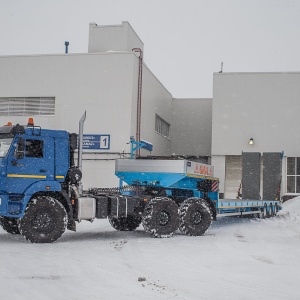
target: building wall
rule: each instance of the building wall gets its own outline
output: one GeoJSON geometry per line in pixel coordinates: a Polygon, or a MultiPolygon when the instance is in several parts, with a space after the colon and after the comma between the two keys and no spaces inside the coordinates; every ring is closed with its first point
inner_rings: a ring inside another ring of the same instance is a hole
{"type": "Polygon", "coordinates": [[[134,48],[139,48],[143,51],[144,46],[143,43],[128,22],[122,22],[122,25],[113,25],[99,26],[95,23],[90,23],[89,28],[89,39],[88,52],[91,53],[99,52],[116,51],[126,51],[130,52],[134,48]]]}
{"type": "MultiPolygon", "coordinates": [[[[49,129],[64,129],[70,132],[78,132],[78,123],[83,113],[87,110],[87,116],[84,126],[84,134],[110,134],[110,149],[100,151],[84,150],[83,159],[83,180],[84,188],[97,187],[110,187],[118,185],[118,179],[114,174],[114,160],[121,157],[123,153],[128,156],[130,152],[129,138],[136,135],[136,113],[138,86],[138,78],[139,58],[132,52],[48,55],[0,57],[0,97],[32,97],[51,96],[55,97],[55,116],[34,116],[35,124],[49,129]]],[[[155,114],[157,113],[168,122],[172,123],[172,96],[144,64],[143,72],[142,107],[141,138],[154,144],[152,155],[165,156],[171,154],[171,141],[155,132],[155,114]]],[[[26,124],[28,116],[2,116],[1,121],[6,124],[9,120],[15,123],[26,124]]],[[[147,151],[143,150],[141,155],[150,155],[147,151]]]]}
{"type": "Polygon", "coordinates": [[[224,194],[225,190],[225,156],[212,156],[211,161],[211,165],[215,166],[214,167],[214,176],[218,178],[219,178],[219,193],[220,193],[224,194]]]}
{"type": "Polygon", "coordinates": [[[173,99],[172,106],[173,117],[171,129],[172,153],[179,155],[206,156],[211,156],[211,144],[212,122],[212,99],[173,99]]]}
{"type": "MultiPolygon", "coordinates": [[[[167,156],[171,155],[171,140],[155,132],[155,115],[157,114],[167,122],[170,124],[172,123],[172,96],[160,82],[144,63],[143,72],[142,102],[141,140],[146,140],[154,145],[152,155],[163,156],[167,156]]],[[[150,154],[147,150],[142,150],[140,155],[148,155],[150,154]]]]}
{"type": "Polygon", "coordinates": [[[221,191],[225,190],[225,197],[232,197],[232,193],[226,192],[230,190],[229,183],[222,182],[225,178],[226,160],[221,158],[235,156],[238,158],[243,152],[280,152],[284,151],[283,166],[283,175],[281,189],[283,194],[287,191],[286,182],[286,157],[300,157],[300,133],[298,128],[300,109],[299,103],[300,87],[300,73],[216,73],[214,76],[213,97],[212,130],[212,157],[213,164],[222,163],[221,167],[216,169],[216,176],[221,178],[220,183],[220,187],[221,191]],[[250,138],[254,139],[254,145],[247,144],[250,138]]]}
{"type": "MultiPolygon", "coordinates": [[[[129,152],[130,148],[128,142],[133,129],[131,125],[131,112],[132,102],[136,97],[136,90],[133,91],[134,86],[133,82],[137,76],[137,70],[133,69],[134,62],[138,58],[132,52],[128,53],[81,54],[5,57],[0,57],[0,97],[27,97],[54,96],[56,101],[55,110],[55,116],[34,116],[35,124],[44,127],[56,129],[64,129],[70,132],[78,132],[78,121],[86,109],[87,116],[84,126],[84,134],[110,134],[111,140],[110,149],[106,151],[97,151],[99,155],[84,154],[83,169],[84,173],[83,182],[85,188],[96,186],[117,186],[118,180],[114,174],[114,162],[110,163],[111,171],[107,172],[101,163],[101,159],[107,161],[119,157],[118,153],[129,152]]],[[[0,122],[5,123],[9,121],[26,125],[28,117],[2,116],[0,122]]]]}
{"type": "Polygon", "coordinates": [[[300,86],[300,73],[216,73],[214,76],[213,95],[212,134],[212,155],[240,155],[242,151],[267,152],[279,152],[284,151],[286,156],[300,156],[300,132],[298,128],[300,108],[299,104],[300,86]],[[249,146],[248,142],[250,138],[254,138],[254,145],[249,146]]]}

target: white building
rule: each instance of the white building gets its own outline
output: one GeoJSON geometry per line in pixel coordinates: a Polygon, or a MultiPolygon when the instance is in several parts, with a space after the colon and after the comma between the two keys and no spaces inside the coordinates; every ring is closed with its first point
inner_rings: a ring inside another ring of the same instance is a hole
{"type": "MultiPolygon", "coordinates": [[[[36,124],[45,128],[64,129],[70,132],[78,132],[78,122],[83,113],[87,111],[84,133],[88,135],[102,135],[101,149],[84,150],[83,160],[84,188],[118,186],[118,180],[114,174],[114,162],[116,158],[128,156],[130,150],[129,139],[137,134],[137,112],[140,77],[140,55],[144,50],[144,44],[127,21],[120,25],[100,26],[94,23],[90,23],[88,53],[75,54],[0,56],[0,118],[2,125],[9,121],[26,125],[28,117],[34,117],[36,124]]],[[[242,176],[242,152],[284,152],[283,160],[283,175],[281,183],[281,193],[300,193],[300,134],[298,129],[300,110],[300,73],[214,73],[213,99],[175,99],[143,61],[142,68],[140,138],[154,144],[152,156],[168,156],[179,155],[206,162],[211,162],[215,168],[215,176],[220,178],[220,192],[226,198],[236,198],[242,176]],[[255,141],[251,146],[248,142],[251,138],[255,141]]],[[[142,150],[141,156],[151,155],[148,151],[142,150]]]]}
{"type": "MultiPolygon", "coordinates": [[[[137,105],[139,81],[139,52],[132,51],[133,47],[144,50],[143,44],[128,22],[124,22],[120,25],[112,26],[98,26],[94,23],[90,24],[88,53],[78,54],[0,56],[0,123],[5,124],[9,121],[26,125],[28,117],[34,117],[35,124],[44,128],[57,129],[64,129],[70,132],[78,132],[78,122],[83,113],[87,110],[87,118],[84,125],[84,133],[88,135],[102,135],[102,149],[84,150],[83,161],[83,180],[84,188],[95,187],[110,187],[119,185],[114,172],[114,160],[130,152],[129,140],[131,136],[136,136],[137,128],[137,105]]],[[[212,99],[173,99],[171,94],[143,62],[142,73],[142,85],[140,138],[154,144],[152,156],[170,156],[174,154],[193,156],[197,159],[207,161],[211,153],[211,121],[212,99]]],[[[140,155],[149,155],[148,151],[142,150],[140,155]]]]}
{"type": "Polygon", "coordinates": [[[220,192],[224,194],[224,198],[236,198],[242,175],[242,152],[283,152],[282,169],[283,173],[281,187],[282,194],[289,193],[300,193],[300,132],[298,128],[300,111],[300,73],[214,73],[213,96],[212,132],[212,163],[215,167],[216,176],[220,177],[220,192]],[[253,138],[253,144],[249,146],[249,140],[253,138]]]}

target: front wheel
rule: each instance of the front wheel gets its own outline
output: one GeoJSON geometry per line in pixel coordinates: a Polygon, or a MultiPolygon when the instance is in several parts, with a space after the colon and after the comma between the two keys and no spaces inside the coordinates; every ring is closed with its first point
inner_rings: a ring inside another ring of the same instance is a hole
{"type": "Polygon", "coordinates": [[[117,230],[120,231],[132,231],[136,229],[141,223],[141,218],[136,216],[129,216],[125,217],[118,217],[120,218],[114,217],[109,217],[109,221],[112,227],[117,230]]]}
{"type": "Polygon", "coordinates": [[[151,237],[168,237],[172,236],[174,232],[178,229],[179,223],[178,205],[172,200],[168,198],[164,197],[158,197],[152,199],[147,203],[142,221],[143,226],[146,232],[150,233],[151,237]]]}
{"type": "Polygon", "coordinates": [[[28,204],[23,218],[19,220],[19,229],[21,234],[28,240],[33,243],[50,243],[56,241],[64,232],[66,227],[67,221],[67,214],[65,209],[63,205],[54,198],[42,196],[38,196],[30,201],[28,204]]]}
{"type": "Polygon", "coordinates": [[[11,234],[20,234],[20,232],[18,228],[18,219],[16,218],[4,217],[0,217],[0,224],[5,231],[11,234]]]}
{"type": "Polygon", "coordinates": [[[212,221],[212,214],[210,209],[206,202],[202,199],[198,198],[187,198],[180,206],[180,223],[179,228],[181,232],[187,235],[192,236],[196,236],[203,235],[208,229],[211,225],[212,221]]]}

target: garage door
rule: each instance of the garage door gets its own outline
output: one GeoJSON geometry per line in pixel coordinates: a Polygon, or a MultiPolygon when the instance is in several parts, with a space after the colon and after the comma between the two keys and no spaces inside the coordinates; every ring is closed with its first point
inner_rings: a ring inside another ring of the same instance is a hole
{"type": "Polygon", "coordinates": [[[226,156],[225,163],[225,193],[224,198],[227,199],[235,199],[237,196],[238,191],[242,178],[242,156],[226,156]]]}

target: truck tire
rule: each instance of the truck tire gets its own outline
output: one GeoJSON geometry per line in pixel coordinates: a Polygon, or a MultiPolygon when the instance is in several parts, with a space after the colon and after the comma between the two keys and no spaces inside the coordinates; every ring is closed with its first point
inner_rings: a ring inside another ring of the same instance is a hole
{"type": "Polygon", "coordinates": [[[272,204],[273,203],[270,203],[269,208],[269,217],[274,217],[275,216],[274,212],[274,208],[272,204]]]}
{"type": "Polygon", "coordinates": [[[274,216],[276,216],[278,212],[278,207],[277,203],[275,203],[274,208],[274,216]]]}
{"type": "Polygon", "coordinates": [[[171,237],[178,228],[179,224],[179,220],[178,207],[176,203],[172,200],[168,198],[164,197],[157,197],[150,200],[146,205],[143,216],[142,221],[143,226],[146,232],[150,234],[153,237],[171,237]]]}
{"type": "Polygon", "coordinates": [[[4,217],[0,217],[0,224],[5,231],[11,234],[20,234],[20,232],[18,228],[18,219],[16,218],[4,217]]]}
{"type": "Polygon", "coordinates": [[[128,216],[126,217],[118,217],[120,218],[113,217],[109,217],[109,221],[112,227],[115,229],[119,231],[132,231],[136,229],[140,225],[142,220],[140,217],[136,216],[128,216]]]}
{"type": "Polygon", "coordinates": [[[56,241],[64,233],[67,223],[67,214],[65,209],[63,205],[55,199],[51,197],[39,196],[30,201],[27,206],[24,217],[19,220],[19,229],[21,234],[28,240],[33,243],[50,243],[56,241]]]}
{"type": "Polygon", "coordinates": [[[183,233],[190,236],[196,236],[203,235],[208,229],[211,225],[212,221],[212,214],[211,210],[205,201],[205,200],[198,198],[188,198],[181,204],[179,209],[180,221],[179,230],[183,233]]]}
{"type": "Polygon", "coordinates": [[[268,213],[267,206],[265,203],[263,207],[261,210],[261,219],[269,218],[268,217],[268,213]]]}

